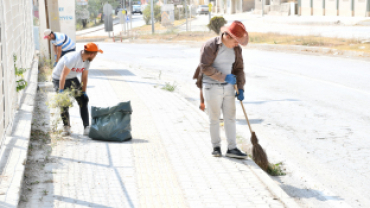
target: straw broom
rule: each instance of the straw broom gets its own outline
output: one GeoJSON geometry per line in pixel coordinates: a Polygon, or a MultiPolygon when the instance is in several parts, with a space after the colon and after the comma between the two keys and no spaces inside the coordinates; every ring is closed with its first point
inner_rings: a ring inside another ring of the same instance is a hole
{"type": "MultiPolygon", "coordinates": [[[[267,171],[269,163],[268,160],[268,158],[264,150],[258,142],[258,140],[256,134],[252,129],[246,112],[242,101],[240,101],[241,106],[243,110],[245,118],[248,124],[251,135],[251,142],[253,146],[252,149],[252,155],[253,159],[257,165],[259,165],[263,170],[267,171]]],[[[237,94],[239,94],[239,91],[236,85],[234,85],[235,91],[236,89],[237,94]]]]}

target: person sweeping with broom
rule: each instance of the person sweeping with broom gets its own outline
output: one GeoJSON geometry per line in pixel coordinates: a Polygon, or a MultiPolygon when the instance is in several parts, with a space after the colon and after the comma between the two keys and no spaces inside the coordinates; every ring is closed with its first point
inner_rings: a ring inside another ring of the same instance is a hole
{"type": "MultiPolygon", "coordinates": [[[[247,155],[241,151],[236,146],[236,117],[235,94],[234,85],[236,84],[239,90],[238,100],[244,100],[244,90],[245,80],[242,50],[239,44],[243,45],[247,45],[248,41],[248,34],[243,24],[238,21],[234,21],[230,26],[221,28],[222,34],[219,36],[208,40],[201,49],[200,63],[197,68],[193,78],[197,80],[197,85],[201,90],[201,96],[204,95],[205,101],[209,115],[211,140],[213,148],[212,156],[218,157],[222,157],[221,146],[221,140],[219,132],[219,121],[221,110],[223,111],[224,125],[228,144],[227,157],[247,159],[247,155]]],[[[204,104],[199,107],[204,109],[204,104]]]]}

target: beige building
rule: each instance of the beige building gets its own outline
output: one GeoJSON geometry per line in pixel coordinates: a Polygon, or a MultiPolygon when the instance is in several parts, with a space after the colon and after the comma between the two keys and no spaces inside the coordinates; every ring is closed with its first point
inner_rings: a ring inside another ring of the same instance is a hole
{"type": "Polygon", "coordinates": [[[289,0],[263,0],[263,6],[262,5],[262,0],[255,0],[255,13],[261,14],[262,6],[265,14],[286,16],[289,15],[314,16],[335,16],[358,17],[370,17],[370,0],[299,0],[295,1],[289,0]],[[294,5],[291,4],[294,3],[294,5]]]}
{"type": "Polygon", "coordinates": [[[213,12],[218,13],[229,14],[246,12],[247,11],[252,11],[250,10],[254,9],[254,0],[215,0],[210,2],[214,5],[214,7],[213,12]]]}
{"type": "Polygon", "coordinates": [[[296,2],[292,0],[288,1],[289,0],[255,0],[255,8],[254,13],[257,14],[262,14],[262,10],[264,11],[263,14],[279,16],[286,16],[294,14],[298,11],[296,8],[297,2],[296,2]]]}
{"type": "Polygon", "coordinates": [[[227,14],[239,13],[243,12],[242,7],[242,0],[215,0],[215,9],[217,9],[218,10],[214,12],[223,13],[229,13],[227,14]]]}
{"type": "Polygon", "coordinates": [[[187,5],[191,5],[196,8],[199,5],[207,5],[212,4],[212,12],[214,13],[229,14],[245,12],[249,11],[254,10],[255,6],[255,0],[189,0],[187,5]]]}

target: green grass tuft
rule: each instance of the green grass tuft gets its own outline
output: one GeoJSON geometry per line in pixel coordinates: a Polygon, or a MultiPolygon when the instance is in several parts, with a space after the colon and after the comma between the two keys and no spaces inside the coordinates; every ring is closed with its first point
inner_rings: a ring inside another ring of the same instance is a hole
{"type": "Polygon", "coordinates": [[[275,164],[271,163],[268,165],[268,169],[267,171],[269,175],[274,176],[285,176],[286,174],[282,168],[282,162],[278,163],[275,164]]]}
{"type": "Polygon", "coordinates": [[[161,88],[164,90],[168,90],[167,91],[171,92],[175,91],[177,87],[176,83],[171,84],[166,82],[165,86],[161,88]]]}

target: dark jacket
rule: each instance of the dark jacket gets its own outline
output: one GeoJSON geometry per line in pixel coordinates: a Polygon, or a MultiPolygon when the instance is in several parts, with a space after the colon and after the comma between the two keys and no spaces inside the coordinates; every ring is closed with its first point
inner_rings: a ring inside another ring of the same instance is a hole
{"type": "MultiPolygon", "coordinates": [[[[206,42],[201,49],[200,62],[194,74],[193,79],[197,79],[196,84],[198,88],[202,88],[202,84],[203,74],[204,74],[220,82],[224,82],[226,75],[219,72],[216,68],[212,67],[214,61],[217,56],[219,49],[219,47],[222,43],[222,35],[211,39],[206,42]]],[[[238,89],[244,89],[245,81],[244,67],[242,53],[242,47],[238,46],[234,48],[235,52],[235,61],[232,68],[232,74],[236,75],[237,85],[238,89]]]]}

